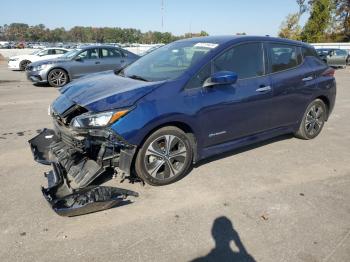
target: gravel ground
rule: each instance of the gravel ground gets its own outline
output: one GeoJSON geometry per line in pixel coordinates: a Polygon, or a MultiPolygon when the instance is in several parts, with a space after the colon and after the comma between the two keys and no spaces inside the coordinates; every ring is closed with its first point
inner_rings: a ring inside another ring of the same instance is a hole
{"type": "Polygon", "coordinates": [[[0,190],[2,214],[0,218],[0,261],[186,261],[211,259],[217,261],[302,261],[307,262],[324,261],[345,262],[350,261],[350,161],[350,69],[338,70],[336,74],[338,89],[336,105],[333,113],[320,136],[313,141],[303,141],[288,135],[213,158],[198,166],[186,177],[175,184],[163,187],[142,186],[138,184],[121,183],[117,179],[109,180],[107,184],[131,189],[139,192],[140,196],[133,204],[79,217],[67,218],[57,216],[50,208],[41,194],[40,185],[47,185],[42,173],[50,168],[34,163],[27,141],[36,134],[38,129],[51,126],[47,111],[48,104],[58,95],[58,89],[34,86],[26,80],[24,73],[9,71],[4,65],[0,65],[0,190]]]}

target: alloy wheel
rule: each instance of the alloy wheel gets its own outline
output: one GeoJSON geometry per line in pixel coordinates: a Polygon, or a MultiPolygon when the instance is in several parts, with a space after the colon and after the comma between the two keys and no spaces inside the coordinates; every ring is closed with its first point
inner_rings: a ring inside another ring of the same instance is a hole
{"type": "Polygon", "coordinates": [[[188,157],[188,153],[186,148],[185,143],[182,139],[174,135],[165,135],[157,138],[149,144],[144,157],[145,165],[147,173],[154,178],[162,180],[166,179],[171,178],[177,175],[182,171],[188,157]]]}
{"type": "Polygon", "coordinates": [[[67,74],[62,70],[58,69],[54,69],[54,70],[50,72],[49,77],[49,81],[52,85],[57,86],[62,86],[66,84],[68,79],[67,74]]]}
{"type": "Polygon", "coordinates": [[[314,104],[307,113],[305,121],[305,129],[308,134],[308,135],[313,136],[318,133],[321,129],[324,123],[324,112],[323,108],[319,105],[318,104],[314,104]]]}

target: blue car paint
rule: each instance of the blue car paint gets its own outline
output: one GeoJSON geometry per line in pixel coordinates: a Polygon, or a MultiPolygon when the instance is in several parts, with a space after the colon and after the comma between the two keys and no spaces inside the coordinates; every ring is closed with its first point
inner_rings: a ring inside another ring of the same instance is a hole
{"type": "MultiPolygon", "coordinates": [[[[213,49],[176,79],[159,82],[146,82],[120,77],[108,72],[85,78],[72,84],[62,92],[66,99],[85,107],[92,112],[97,112],[133,106],[133,110],[109,127],[130,143],[141,147],[145,138],[153,131],[164,125],[177,125],[184,126],[194,134],[197,146],[195,161],[216,154],[275,136],[296,131],[302,116],[308,104],[314,99],[322,96],[328,101],[330,112],[333,108],[335,97],[335,82],[333,77],[320,75],[327,67],[321,65],[318,72],[311,68],[312,62],[305,59],[302,65],[296,68],[273,74],[269,74],[269,65],[268,60],[266,66],[267,74],[263,76],[249,79],[240,79],[236,83],[205,88],[183,89],[187,82],[201,68],[220,53],[233,45],[245,42],[262,42],[267,44],[271,41],[278,43],[291,43],[298,46],[306,45],[298,42],[267,37],[228,36],[224,37],[206,37],[199,40],[218,44],[217,48],[213,49]],[[256,88],[272,86],[271,90],[264,92],[256,92],[256,88]],[[302,79],[311,73],[315,79],[303,83],[302,79]]],[[[198,41],[198,39],[190,39],[185,41],[198,41]]]]}

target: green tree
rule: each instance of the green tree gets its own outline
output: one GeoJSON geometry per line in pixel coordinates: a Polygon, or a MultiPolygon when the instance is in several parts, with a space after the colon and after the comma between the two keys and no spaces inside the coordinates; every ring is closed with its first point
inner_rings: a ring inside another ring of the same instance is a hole
{"type": "Polygon", "coordinates": [[[282,22],[279,33],[278,32],[279,37],[291,39],[295,40],[299,40],[301,39],[301,35],[302,29],[300,25],[299,26],[300,15],[297,13],[293,13],[295,14],[290,14],[286,17],[285,21],[282,22]]]}
{"type": "Polygon", "coordinates": [[[314,0],[310,2],[310,16],[303,29],[301,36],[302,40],[308,42],[322,42],[325,38],[326,31],[330,24],[331,20],[331,11],[332,5],[331,0],[314,0]]]}

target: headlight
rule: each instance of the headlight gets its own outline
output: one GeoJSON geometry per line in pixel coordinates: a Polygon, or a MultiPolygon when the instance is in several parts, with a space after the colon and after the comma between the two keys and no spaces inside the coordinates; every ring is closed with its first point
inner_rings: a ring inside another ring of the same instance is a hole
{"type": "Polygon", "coordinates": [[[33,71],[39,71],[44,69],[49,65],[47,64],[41,64],[43,65],[34,66],[32,70],[33,71]]]}
{"type": "Polygon", "coordinates": [[[129,109],[125,109],[127,110],[114,111],[110,111],[101,113],[93,114],[88,113],[75,117],[71,123],[71,127],[72,126],[76,128],[86,128],[103,127],[107,125],[112,124],[125,115],[131,110],[129,109]]]}

